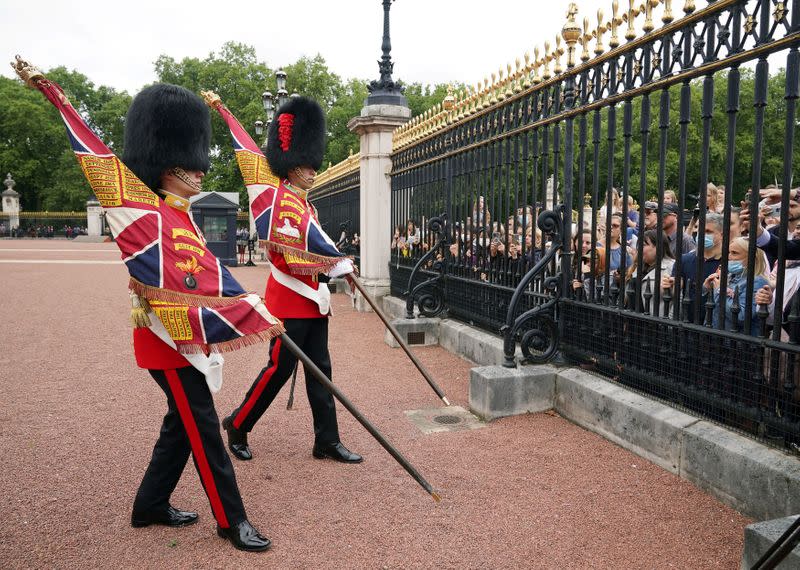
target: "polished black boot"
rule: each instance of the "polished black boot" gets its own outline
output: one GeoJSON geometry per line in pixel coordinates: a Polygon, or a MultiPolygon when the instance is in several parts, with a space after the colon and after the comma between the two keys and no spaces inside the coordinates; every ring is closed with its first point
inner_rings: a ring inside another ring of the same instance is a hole
{"type": "Polygon", "coordinates": [[[271,545],[271,540],[263,536],[246,520],[227,528],[223,528],[217,525],[217,534],[221,537],[230,540],[234,547],[240,550],[257,552],[267,550],[271,545]]]}
{"type": "Polygon", "coordinates": [[[131,518],[131,525],[136,528],[145,527],[154,524],[176,527],[188,526],[197,522],[198,518],[198,514],[194,512],[181,511],[169,505],[166,509],[154,511],[140,512],[141,513],[133,512],[131,518]]]}
{"type": "Polygon", "coordinates": [[[222,422],[223,429],[227,432],[228,440],[228,447],[235,457],[241,460],[248,460],[252,459],[252,453],[248,445],[247,438],[247,432],[238,429],[233,426],[233,420],[232,416],[227,416],[222,422]]]}
{"type": "Polygon", "coordinates": [[[363,457],[346,449],[339,441],[331,444],[315,444],[312,453],[315,458],[320,459],[328,458],[345,463],[359,463],[363,461],[363,457]]]}

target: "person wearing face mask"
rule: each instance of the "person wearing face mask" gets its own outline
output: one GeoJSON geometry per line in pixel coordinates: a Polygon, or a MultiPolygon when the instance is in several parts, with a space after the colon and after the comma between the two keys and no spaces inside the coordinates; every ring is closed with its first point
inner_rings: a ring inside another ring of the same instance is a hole
{"type": "Polygon", "coordinates": [[[697,275],[697,260],[698,254],[697,249],[681,256],[680,261],[673,266],[672,275],[662,277],[662,288],[673,288],[679,264],[681,269],[681,289],[682,295],[689,295],[688,315],[693,322],[702,321],[702,314],[695,314],[694,297],[694,289],[697,285],[698,280],[702,284],[708,276],[716,272],[719,267],[722,247],[723,215],[709,212],[706,216],[704,243],[704,258],[700,275],[697,275]],[[687,292],[687,284],[691,285],[687,292]]]}
{"type": "MultiPolygon", "coordinates": [[[[748,243],[747,239],[739,237],[731,242],[729,250],[727,291],[723,292],[725,296],[725,315],[724,328],[730,329],[733,318],[732,308],[736,297],[741,311],[738,315],[738,320],[741,327],[745,317],[747,292],[747,278],[748,272],[747,261],[748,243]]],[[[713,324],[715,328],[719,327],[720,321],[719,303],[720,293],[720,268],[708,276],[703,283],[704,293],[711,294],[714,303],[713,324]]],[[[758,291],[764,287],[768,287],[769,283],[764,274],[767,268],[766,257],[762,251],[757,250],[752,271],[754,275],[753,291],[758,291]]],[[[752,336],[759,336],[761,323],[756,315],[758,309],[756,295],[754,295],[751,309],[751,326],[749,331],[742,331],[752,336]]]]}

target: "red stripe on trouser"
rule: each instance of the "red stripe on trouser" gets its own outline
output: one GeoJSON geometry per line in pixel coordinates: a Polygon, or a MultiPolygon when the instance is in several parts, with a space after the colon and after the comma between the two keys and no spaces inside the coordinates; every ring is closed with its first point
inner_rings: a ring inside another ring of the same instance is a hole
{"type": "Polygon", "coordinates": [[[272,366],[266,370],[261,376],[258,381],[250,396],[241,408],[233,422],[233,426],[238,430],[241,425],[258,400],[263,391],[266,387],[272,375],[278,367],[278,357],[281,345],[281,339],[277,338],[270,357],[272,366]]]}
{"type": "Polygon", "coordinates": [[[165,370],[165,375],[174,397],[178,411],[189,439],[191,448],[197,464],[200,476],[209,498],[214,515],[221,527],[228,528],[229,524],[209,465],[198,429],[180,380],[175,370],[165,370]]]}

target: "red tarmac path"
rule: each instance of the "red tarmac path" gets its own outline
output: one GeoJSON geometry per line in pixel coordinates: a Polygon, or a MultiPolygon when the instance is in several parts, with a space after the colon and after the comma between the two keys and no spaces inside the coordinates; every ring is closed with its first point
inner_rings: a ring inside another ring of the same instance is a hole
{"type": "MultiPolygon", "coordinates": [[[[214,521],[191,461],[173,496],[173,505],[200,512],[200,523],[183,529],[129,527],[130,507],[167,407],[164,396],[146,372],[136,368],[131,349],[126,271],[121,264],[105,263],[119,259],[114,244],[80,244],[63,240],[0,240],[0,391],[0,521],[0,567],[9,568],[555,568],[738,568],[746,518],[670,473],[554,415],[538,414],[498,420],[479,430],[424,435],[406,418],[404,411],[442,405],[402,352],[385,346],[378,316],[353,312],[345,295],[334,295],[330,343],[335,383],[444,496],[438,506],[339,404],[339,422],[344,443],[367,458],[356,467],[311,458],[311,417],[300,375],[294,411],[286,412],[287,387],[249,437],[256,458],[234,465],[250,520],[275,543],[266,554],[240,553],[214,534],[214,521]]],[[[219,415],[227,414],[239,401],[266,359],[266,345],[226,355],[225,384],[216,398],[219,415]]],[[[413,348],[454,404],[467,407],[470,363],[438,347],[413,348]]],[[[263,294],[266,266],[231,269],[245,287],[263,294]]]]}

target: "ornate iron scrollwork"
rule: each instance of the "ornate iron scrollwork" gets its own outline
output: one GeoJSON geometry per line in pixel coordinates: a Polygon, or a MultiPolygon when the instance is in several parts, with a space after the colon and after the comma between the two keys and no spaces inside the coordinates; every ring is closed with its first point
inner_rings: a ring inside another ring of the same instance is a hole
{"type": "Polygon", "coordinates": [[[516,339],[522,329],[527,328],[521,338],[521,348],[525,362],[540,363],[548,361],[555,355],[559,340],[559,334],[554,309],[562,293],[561,280],[563,275],[559,272],[543,280],[543,288],[549,297],[546,301],[516,317],[517,307],[530,284],[542,274],[563,246],[563,214],[552,210],[545,210],[538,216],[537,225],[544,235],[551,234],[551,245],[541,259],[528,271],[514,291],[507,314],[506,324],[500,329],[504,336],[504,367],[515,367],[516,339]]]}
{"type": "Polygon", "coordinates": [[[427,317],[437,317],[446,307],[445,290],[447,249],[449,245],[449,237],[447,229],[447,216],[445,212],[438,217],[431,218],[428,225],[429,231],[438,235],[437,242],[416,264],[409,277],[406,293],[406,318],[414,319],[413,311],[415,299],[419,308],[420,315],[427,317]],[[412,289],[414,277],[421,268],[427,267],[429,263],[431,268],[437,275],[421,283],[412,289]],[[437,258],[437,252],[442,254],[437,258]]]}

